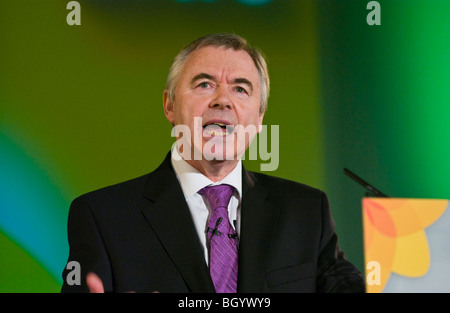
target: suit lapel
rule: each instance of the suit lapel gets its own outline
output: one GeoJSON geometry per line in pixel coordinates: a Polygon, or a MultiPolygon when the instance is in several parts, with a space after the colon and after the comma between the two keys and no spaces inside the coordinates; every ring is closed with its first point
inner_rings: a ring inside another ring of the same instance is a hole
{"type": "Polygon", "coordinates": [[[264,287],[265,279],[265,272],[266,264],[270,247],[272,230],[276,223],[278,209],[270,206],[268,200],[268,192],[256,178],[254,174],[243,169],[242,173],[243,187],[243,195],[241,211],[241,232],[239,250],[239,261],[238,292],[262,292],[264,287]]]}
{"type": "Polygon", "coordinates": [[[152,179],[149,179],[144,191],[144,196],[153,202],[142,211],[146,219],[164,247],[170,258],[192,292],[214,292],[214,287],[212,283],[198,236],[195,230],[191,216],[181,188],[171,165],[170,156],[170,152],[162,164],[153,174],[152,179]]]}

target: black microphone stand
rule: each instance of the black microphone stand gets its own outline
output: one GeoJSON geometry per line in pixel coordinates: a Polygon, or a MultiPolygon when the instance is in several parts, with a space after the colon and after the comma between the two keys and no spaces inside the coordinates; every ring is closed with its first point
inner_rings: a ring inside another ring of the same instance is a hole
{"type": "Polygon", "coordinates": [[[351,178],[368,190],[368,191],[366,194],[366,196],[370,196],[371,194],[376,197],[389,197],[362,179],[352,172],[346,168],[344,168],[344,173],[351,178]]]}

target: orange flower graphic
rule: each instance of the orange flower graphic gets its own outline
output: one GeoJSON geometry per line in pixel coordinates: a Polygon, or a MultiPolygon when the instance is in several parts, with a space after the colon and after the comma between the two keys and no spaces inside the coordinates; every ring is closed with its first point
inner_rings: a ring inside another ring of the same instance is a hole
{"type": "Polygon", "coordinates": [[[448,204],[448,200],[407,199],[395,198],[363,198],[363,217],[365,260],[366,264],[375,260],[380,266],[380,284],[366,285],[368,292],[375,293],[383,290],[392,272],[407,277],[419,277],[425,275],[429,269],[430,255],[425,229],[436,221],[444,212],[448,204]]]}

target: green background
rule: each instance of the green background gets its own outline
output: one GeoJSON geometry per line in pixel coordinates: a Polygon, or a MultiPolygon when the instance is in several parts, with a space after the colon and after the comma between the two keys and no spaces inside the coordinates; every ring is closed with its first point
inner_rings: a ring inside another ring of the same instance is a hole
{"type": "MultiPolygon", "coordinates": [[[[81,6],[81,26],[69,26],[66,22],[68,1],[48,0],[34,1],[0,0],[0,292],[58,292],[62,283],[61,275],[68,253],[66,226],[68,209],[72,200],[80,194],[150,172],[161,162],[174,140],[170,135],[171,128],[163,115],[162,94],[168,69],[174,55],[194,38],[212,32],[236,32],[264,51],[268,59],[272,88],[264,125],[279,125],[279,168],[269,174],[305,183],[324,190],[328,194],[341,247],[360,270],[364,270],[361,215],[361,200],[366,191],[343,174],[343,168],[347,167],[390,196],[421,198],[450,198],[450,129],[450,0],[399,0],[381,1],[381,26],[369,26],[366,21],[368,0],[313,1],[289,0],[183,0],[78,1],[81,6]]],[[[260,161],[246,161],[248,169],[259,171],[260,161]]]]}

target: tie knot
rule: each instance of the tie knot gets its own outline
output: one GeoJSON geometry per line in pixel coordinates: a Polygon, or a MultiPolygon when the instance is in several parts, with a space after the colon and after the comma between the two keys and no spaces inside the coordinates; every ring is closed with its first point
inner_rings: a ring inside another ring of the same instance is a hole
{"type": "Polygon", "coordinates": [[[198,192],[199,194],[203,195],[207,198],[212,209],[214,210],[220,207],[227,209],[229,202],[234,191],[234,188],[229,185],[223,184],[221,185],[209,186],[205,187],[198,192]]]}

